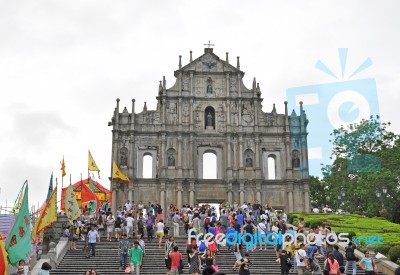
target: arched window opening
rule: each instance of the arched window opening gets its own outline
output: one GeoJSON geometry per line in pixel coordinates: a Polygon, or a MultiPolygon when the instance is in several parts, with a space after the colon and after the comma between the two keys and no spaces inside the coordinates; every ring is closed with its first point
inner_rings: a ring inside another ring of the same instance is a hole
{"type": "Polygon", "coordinates": [[[208,152],[203,154],[203,179],[217,179],[217,157],[215,153],[208,152]]]}
{"type": "Polygon", "coordinates": [[[276,157],[273,155],[269,155],[268,158],[268,179],[271,180],[275,180],[276,178],[276,157]]]}
{"type": "Polygon", "coordinates": [[[152,176],[153,170],[152,172],[153,166],[153,159],[152,155],[148,154],[143,156],[143,178],[152,178],[152,176]]]}

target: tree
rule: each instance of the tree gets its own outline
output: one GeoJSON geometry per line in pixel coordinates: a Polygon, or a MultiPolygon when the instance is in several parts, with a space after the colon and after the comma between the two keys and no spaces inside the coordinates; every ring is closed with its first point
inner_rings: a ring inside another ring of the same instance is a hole
{"type": "Polygon", "coordinates": [[[396,222],[400,222],[400,202],[399,198],[400,192],[399,184],[400,176],[400,137],[387,129],[390,123],[380,123],[379,117],[372,117],[368,120],[365,120],[356,125],[351,125],[347,128],[343,127],[334,131],[331,135],[333,137],[332,141],[333,146],[332,157],[334,161],[332,165],[326,165],[322,167],[323,179],[324,185],[328,187],[326,196],[330,198],[332,207],[343,209],[350,212],[359,211],[368,216],[379,215],[379,211],[386,207],[388,218],[396,222]],[[377,198],[377,190],[382,191],[386,186],[387,194],[381,193],[381,197],[377,198]]]}

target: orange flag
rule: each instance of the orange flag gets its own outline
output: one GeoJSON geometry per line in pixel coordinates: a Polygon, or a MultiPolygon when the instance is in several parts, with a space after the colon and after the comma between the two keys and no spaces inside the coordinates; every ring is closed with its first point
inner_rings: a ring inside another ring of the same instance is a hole
{"type": "Polygon", "coordinates": [[[7,253],[5,249],[5,247],[1,233],[0,234],[0,275],[6,275],[7,273],[8,262],[7,257],[7,253]]]}
{"type": "Polygon", "coordinates": [[[94,192],[92,192],[92,190],[84,184],[82,182],[81,187],[81,204],[91,201],[95,201],[97,205],[96,206],[96,212],[99,206],[100,208],[100,202],[98,198],[94,192]]]}

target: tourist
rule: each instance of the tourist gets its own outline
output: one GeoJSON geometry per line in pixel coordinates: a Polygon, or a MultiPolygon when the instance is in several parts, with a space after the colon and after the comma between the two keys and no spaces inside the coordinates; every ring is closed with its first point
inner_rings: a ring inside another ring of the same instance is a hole
{"type": "Polygon", "coordinates": [[[144,224],[145,222],[143,217],[143,213],[141,212],[140,211],[139,216],[137,220],[138,234],[142,236],[143,238],[144,234],[144,224]]]}
{"type": "Polygon", "coordinates": [[[325,260],[324,265],[324,269],[329,271],[329,274],[336,275],[337,275],[339,267],[339,263],[338,262],[335,258],[333,254],[334,253],[329,253],[328,258],[325,260]]]}
{"type": "Polygon", "coordinates": [[[375,264],[372,258],[370,257],[369,252],[370,251],[365,251],[365,256],[360,260],[359,265],[365,272],[365,275],[374,275],[375,264]]]}
{"type": "Polygon", "coordinates": [[[251,264],[248,253],[246,253],[244,258],[242,259],[241,260],[239,264],[239,275],[250,275],[250,270],[249,268],[251,264]]]}
{"type": "Polygon", "coordinates": [[[120,270],[124,269],[127,267],[127,263],[128,253],[130,249],[130,243],[126,234],[123,235],[123,240],[119,241],[118,253],[120,266],[119,269],[120,270]]]}
{"type": "Polygon", "coordinates": [[[143,253],[142,249],[140,248],[139,243],[140,242],[136,241],[134,242],[134,246],[130,249],[129,254],[129,259],[131,271],[131,274],[133,275],[136,268],[136,275],[140,275],[140,268],[142,267],[143,253]]]}
{"type": "Polygon", "coordinates": [[[103,236],[104,236],[104,221],[102,215],[99,215],[99,217],[97,221],[97,229],[100,235],[103,236]],[[101,232],[103,233],[100,233],[101,232]]]}
{"type": "Polygon", "coordinates": [[[211,267],[213,263],[215,257],[213,255],[210,250],[206,250],[206,254],[205,252],[201,257],[202,262],[204,262],[204,266],[207,267],[211,267]]]}
{"type": "Polygon", "coordinates": [[[349,243],[345,250],[346,263],[345,268],[345,274],[348,274],[349,267],[351,264],[352,268],[352,274],[355,275],[357,274],[357,257],[356,257],[354,252],[356,247],[354,243],[350,242],[349,243]]]}
{"type": "Polygon", "coordinates": [[[214,272],[219,272],[219,267],[218,267],[216,258],[214,258],[213,261],[213,263],[211,267],[214,269],[214,272]]]}
{"type": "MultiPolygon", "coordinates": [[[[50,275],[50,270],[52,269],[51,265],[47,262],[44,262],[41,267],[41,269],[38,274],[39,275],[50,275]]],[[[22,272],[21,274],[23,274],[22,272]]]]}
{"type": "Polygon", "coordinates": [[[198,252],[196,244],[195,246],[192,246],[192,251],[189,255],[190,259],[190,268],[189,273],[191,273],[193,275],[198,275],[200,271],[200,265],[201,261],[198,252]]]}
{"type": "Polygon", "coordinates": [[[319,262],[320,259],[323,259],[323,255],[320,254],[318,250],[314,250],[314,252],[312,256],[312,258],[310,258],[310,270],[312,273],[312,275],[321,275],[322,273],[322,271],[319,262]]]}
{"type": "Polygon", "coordinates": [[[164,251],[165,259],[165,263],[167,271],[167,274],[169,274],[171,269],[171,260],[169,256],[170,252],[172,252],[175,245],[174,237],[173,236],[169,236],[168,239],[165,244],[164,251]]]}
{"type": "Polygon", "coordinates": [[[91,254],[94,258],[95,257],[95,253],[96,241],[97,239],[100,243],[100,237],[97,231],[96,229],[95,231],[95,226],[92,226],[90,231],[89,231],[87,236],[88,238],[89,252],[89,254],[91,250],[91,254]]]}
{"type": "Polygon", "coordinates": [[[279,254],[280,265],[281,275],[288,275],[292,265],[291,266],[290,254],[288,254],[286,250],[282,250],[280,256],[279,254]]]}
{"type": "Polygon", "coordinates": [[[175,213],[172,218],[173,225],[174,231],[174,236],[177,237],[179,236],[179,223],[180,219],[179,216],[179,212],[175,212],[175,213]]]}
{"type": "Polygon", "coordinates": [[[333,253],[332,251],[334,257],[338,262],[339,266],[344,266],[344,259],[342,254],[339,250],[339,249],[338,245],[334,245],[333,248],[334,248],[333,253]]]}
{"type": "Polygon", "coordinates": [[[131,213],[129,213],[125,220],[126,220],[126,231],[128,238],[130,238],[132,234],[132,239],[134,235],[134,218],[133,218],[131,213]]]}
{"type": "Polygon", "coordinates": [[[169,253],[169,256],[171,264],[170,275],[179,275],[182,267],[181,268],[182,255],[179,251],[178,253],[178,246],[174,246],[173,249],[173,251],[169,253]]]}
{"type": "Polygon", "coordinates": [[[146,222],[147,237],[149,242],[153,240],[153,229],[155,221],[155,219],[154,215],[150,212],[146,222]]]}
{"type": "Polygon", "coordinates": [[[114,224],[115,237],[118,243],[119,239],[120,240],[122,229],[123,223],[121,219],[121,217],[117,217],[114,224]]]}
{"type": "Polygon", "coordinates": [[[298,274],[301,275],[305,274],[307,265],[307,255],[305,249],[304,251],[305,246],[304,244],[300,244],[300,247],[297,253],[295,258],[296,262],[297,270],[298,274]]]}
{"type": "Polygon", "coordinates": [[[113,217],[112,213],[109,213],[109,214],[106,220],[107,228],[107,240],[110,241],[111,241],[111,238],[112,234],[114,231],[115,218],[113,217]]]}
{"type": "Polygon", "coordinates": [[[156,234],[157,239],[158,237],[158,247],[161,248],[161,245],[164,234],[164,226],[165,226],[162,219],[157,223],[156,228],[157,226],[156,234]]]}

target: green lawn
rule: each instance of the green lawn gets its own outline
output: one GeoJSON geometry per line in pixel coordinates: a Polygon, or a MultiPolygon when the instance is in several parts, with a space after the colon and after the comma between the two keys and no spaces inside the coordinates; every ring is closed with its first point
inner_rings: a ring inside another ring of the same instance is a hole
{"type": "Polygon", "coordinates": [[[400,245],[400,224],[397,224],[390,222],[383,218],[378,217],[370,218],[354,214],[322,214],[306,213],[308,214],[300,213],[291,213],[287,215],[290,220],[293,216],[293,224],[296,225],[298,218],[303,217],[308,227],[311,223],[319,222],[331,227],[334,232],[354,232],[357,237],[364,235],[368,237],[372,235],[381,235],[384,245],[400,245]]]}

